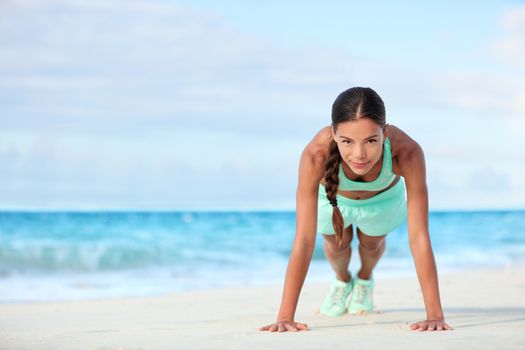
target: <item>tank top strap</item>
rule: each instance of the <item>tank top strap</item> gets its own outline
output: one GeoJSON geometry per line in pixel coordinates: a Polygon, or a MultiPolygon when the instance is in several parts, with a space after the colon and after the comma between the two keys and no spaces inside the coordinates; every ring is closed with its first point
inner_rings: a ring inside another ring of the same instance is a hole
{"type": "Polygon", "coordinates": [[[386,162],[384,162],[384,165],[386,165],[386,169],[384,170],[388,170],[384,173],[393,173],[392,166],[392,157],[391,148],[390,139],[387,137],[384,142],[384,152],[383,157],[386,158],[386,162]]]}

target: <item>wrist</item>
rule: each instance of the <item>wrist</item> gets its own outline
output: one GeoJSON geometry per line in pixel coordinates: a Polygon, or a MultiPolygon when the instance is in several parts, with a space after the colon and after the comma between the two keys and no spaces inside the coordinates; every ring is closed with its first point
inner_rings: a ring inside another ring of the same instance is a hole
{"type": "Polygon", "coordinates": [[[278,316],[277,318],[277,322],[283,322],[287,321],[289,322],[293,322],[293,317],[287,316],[278,316]]]}
{"type": "Polygon", "coordinates": [[[428,314],[427,312],[427,320],[436,321],[444,321],[444,317],[443,313],[436,313],[428,314]]]}

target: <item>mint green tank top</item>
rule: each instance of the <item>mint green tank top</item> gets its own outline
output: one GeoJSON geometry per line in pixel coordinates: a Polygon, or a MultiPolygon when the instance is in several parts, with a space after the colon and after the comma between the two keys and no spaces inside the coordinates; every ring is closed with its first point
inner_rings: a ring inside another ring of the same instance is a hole
{"type": "Polygon", "coordinates": [[[381,171],[379,175],[375,180],[368,182],[359,182],[348,179],[344,173],[342,163],[340,163],[339,170],[339,183],[338,190],[357,191],[376,191],[381,190],[389,186],[396,177],[392,170],[392,158],[389,138],[387,137],[384,142],[383,157],[383,161],[381,171]]]}

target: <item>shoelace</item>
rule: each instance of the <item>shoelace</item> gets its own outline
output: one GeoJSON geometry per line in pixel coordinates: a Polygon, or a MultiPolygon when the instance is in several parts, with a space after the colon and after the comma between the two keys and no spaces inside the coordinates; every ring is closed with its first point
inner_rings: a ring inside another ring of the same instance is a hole
{"type": "Polygon", "coordinates": [[[341,304],[345,295],[346,288],[342,287],[333,287],[331,291],[331,300],[333,305],[341,304]]]}
{"type": "Polygon", "coordinates": [[[360,285],[356,285],[353,291],[355,299],[354,299],[356,303],[360,304],[364,304],[363,303],[365,299],[368,295],[368,291],[369,287],[367,286],[360,285]]]}

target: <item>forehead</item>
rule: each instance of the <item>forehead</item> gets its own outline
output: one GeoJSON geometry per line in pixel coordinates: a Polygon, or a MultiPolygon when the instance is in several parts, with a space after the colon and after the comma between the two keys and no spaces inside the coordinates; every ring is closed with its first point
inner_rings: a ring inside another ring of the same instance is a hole
{"type": "Polygon", "coordinates": [[[337,125],[337,129],[336,136],[344,136],[356,140],[360,139],[364,139],[376,134],[381,136],[382,132],[382,128],[375,122],[368,118],[361,118],[356,120],[343,122],[337,125]]]}

